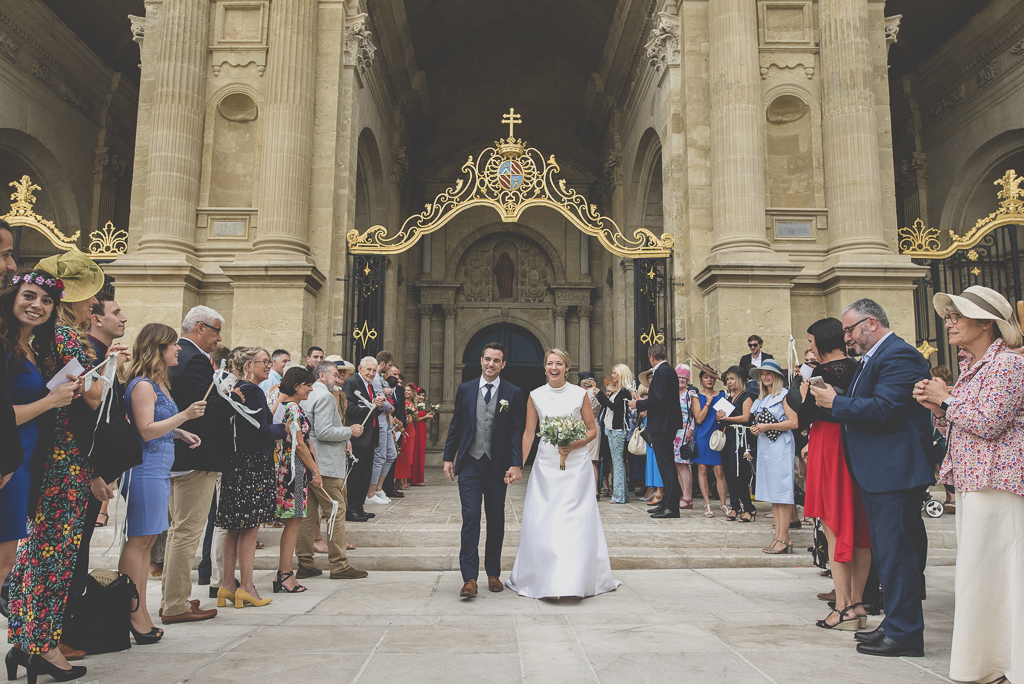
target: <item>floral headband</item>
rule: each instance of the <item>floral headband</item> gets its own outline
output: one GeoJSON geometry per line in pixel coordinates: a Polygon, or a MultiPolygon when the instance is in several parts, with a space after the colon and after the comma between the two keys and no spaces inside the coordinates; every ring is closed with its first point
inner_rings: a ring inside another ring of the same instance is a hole
{"type": "Polygon", "coordinates": [[[16,275],[11,278],[12,286],[21,282],[25,284],[34,284],[40,286],[45,286],[58,291],[62,299],[65,297],[64,284],[61,279],[48,276],[44,276],[35,272],[21,275],[16,275]]]}

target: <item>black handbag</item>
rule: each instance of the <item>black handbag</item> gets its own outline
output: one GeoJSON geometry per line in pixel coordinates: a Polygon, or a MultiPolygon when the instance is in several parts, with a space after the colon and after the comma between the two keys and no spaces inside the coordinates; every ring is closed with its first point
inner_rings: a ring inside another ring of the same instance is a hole
{"type": "Polygon", "coordinates": [[[136,586],[129,576],[113,570],[96,570],[87,576],[85,590],[80,596],[69,598],[69,609],[60,640],[72,648],[82,650],[91,655],[131,649],[130,634],[130,614],[138,609],[139,596],[136,586]]]}
{"type": "Polygon", "coordinates": [[[93,441],[87,458],[94,468],[94,475],[102,477],[105,482],[111,483],[118,479],[123,473],[133,467],[142,463],[142,448],[135,429],[128,420],[122,385],[116,380],[113,386],[106,394],[104,401],[99,408],[93,430],[93,441]]]}

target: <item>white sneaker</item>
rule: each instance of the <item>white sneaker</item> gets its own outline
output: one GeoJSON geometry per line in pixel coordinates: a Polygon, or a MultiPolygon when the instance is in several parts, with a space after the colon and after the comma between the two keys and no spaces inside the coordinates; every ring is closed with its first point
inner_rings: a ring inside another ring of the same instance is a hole
{"type": "Polygon", "coordinates": [[[375,496],[373,497],[367,497],[364,502],[364,505],[376,504],[377,505],[385,505],[387,502],[378,498],[375,496]]]}
{"type": "Polygon", "coordinates": [[[384,494],[382,490],[375,493],[375,498],[379,499],[385,503],[389,504],[393,501],[384,494]]]}

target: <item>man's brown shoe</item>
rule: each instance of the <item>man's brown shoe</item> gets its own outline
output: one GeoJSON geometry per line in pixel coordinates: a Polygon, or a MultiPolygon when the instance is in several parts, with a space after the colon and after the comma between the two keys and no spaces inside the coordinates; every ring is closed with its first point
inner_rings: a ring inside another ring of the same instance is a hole
{"type": "Polygon", "coordinates": [[[488,584],[490,592],[500,592],[504,590],[504,586],[499,578],[494,576],[488,576],[488,584]]]}
{"type": "Polygon", "coordinates": [[[65,659],[69,661],[74,661],[83,659],[86,654],[84,650],[75,649],[62,642],[58,642],[58,648],[62,655],[64,655],[65,659]]]}
{"type": "Polygon", "coordinates": [[[323,575],[323,571],[315,567],[310,569],[302,568],[300,567],[296,573],[296,579],[303,579],[311,577],[319,576],[323,575]]]}
{"type": "Polygon", "coordinates": [[[210,619],[217,615],[217,609],[204,610],[192,605],[189,610],[179,615],[167,616],[161,616],[161,620],[163,624],[171,624],[196,621],[200,621],[210,619]]]}
{"type": "Polygon", "coordinates": [[[832,592],[825,593],[821,593],[817,594],[817,599],[824,601],[835,601],[836,597],[835,590],[830,591],[832,592]]]}
{"type": "Polygon", "coordinates": [[[330,579],[358,579],[368,577],[368,572],[364,570],[360,570],[350,566],[343,570],[338,572],[330,572],[330,579]]]}
{"type": "MultiPolygon", "coordinates": [[[[198,608],[200,604],[200,600],[190,600],[189,602],[193,607],[198,608]]],[[[158,609],[158,616],[161,617],[163,616],[163,611],[162,607],[158,609]]]]}
{"type": "Polygon", "coordinates": [[[468,579],[460,592],[460,597],[465,598],[476,597],[478,593],[477,579],[468,579]]]}

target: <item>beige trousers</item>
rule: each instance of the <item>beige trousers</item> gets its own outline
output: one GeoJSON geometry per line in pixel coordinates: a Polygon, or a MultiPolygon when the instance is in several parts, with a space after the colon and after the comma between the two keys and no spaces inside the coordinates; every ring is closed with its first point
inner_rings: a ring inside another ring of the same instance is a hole
{"type": "Polygon", "coordinates": [[[328,547],[329,568],[332,573],[342,572],[348,568],[345,522],[347,496],[344,479],[322,476],[323,486],[319,488],[307,483],[307,514],[300,526],[296,543],[296,553],[299,569],[314,569],[314,538],[319,519],[317,508],[323,510],[325,519],[329,518],[332,508],[332,500],[339,503],[334,520],[333,536],[329,536],[325,528],[323,535],[328,547]]]}
{"type": "Polygon", "coordinates": [[[171,479],[170,510],[171,521],[166,541],[162,584],[162,596],[161,607],[165,616],[179,615],[189,610],[192,585],[190,574],[194,565],[196,554],[204,534],[214,490],[220,473],[211,471],[195,471],[171,479]]]}

